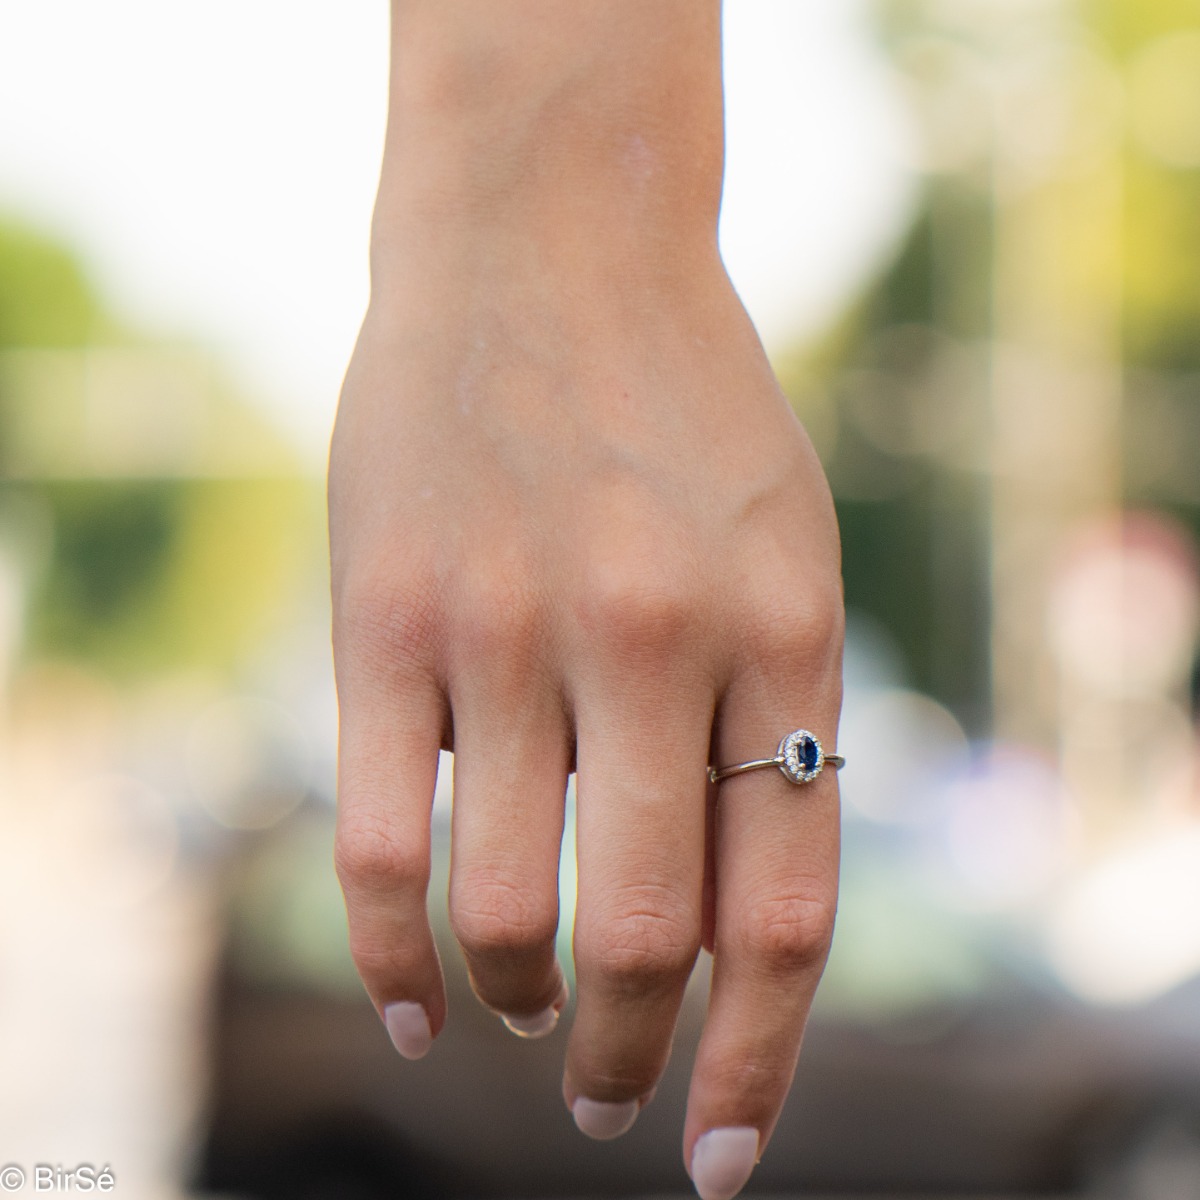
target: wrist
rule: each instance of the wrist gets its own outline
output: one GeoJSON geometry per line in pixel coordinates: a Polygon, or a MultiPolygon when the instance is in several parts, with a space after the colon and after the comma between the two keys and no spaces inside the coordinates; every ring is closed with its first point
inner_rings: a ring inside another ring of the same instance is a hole
{"type": "Polygon", "coordinates": [[[719,13],[709,0],[616,0],[586,7],[547,0],[456,0],[452,3],[394,0],[392,74],[388,131],[372,236],[373,268],[386,278],[427,250],[442,264],[457,251],[494,258],[535,256],[543,267],[659,274],[682,262],[714,255],[723,163],[719,13]]]}

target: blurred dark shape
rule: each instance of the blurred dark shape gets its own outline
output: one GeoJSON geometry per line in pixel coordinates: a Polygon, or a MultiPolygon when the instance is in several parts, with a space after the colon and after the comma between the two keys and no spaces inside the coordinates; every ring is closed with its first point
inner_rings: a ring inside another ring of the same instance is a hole
{"type": "Polygon", "coordinates": [[[1093,1168],[1090,1173],[1089,1194],[1115,1200],[1183,1200],[1196,1194],[1197,1183],[1200,1179],[1200,1117],[1193,1097],[1166,1098],[1142,1114],[1138,1120],[1119,1132],[1110,1145],[1098,1138],[1093,1168]]]}
{"type": "Polygon", "coordinates": [[[55,532],[52,554],[33,615],[29,634],[35,646],[53,646],[58,652],[85,658],[93,657],[104,634],[147,603],[167,566],[180,519],[181,487],[177,481],[133,481],[118,485],[98,481],[56,482],[44,486],[43,497],[47,500],[55,532]]]}
{"type": "MultiPolygon", "coordinates": [[[[230,895],[227,947],[215,1007],[210,1119],[196,1184],[253,1197],[361,1196],[518,1197],[673,1193],[688,1187],[678,1152],[690,1067],[703,1016],[703,987],[688,990],[672,1060],[655,1099],[617,1146],[591,1142],[578,1133],[560,1099],[563,1031],[541,1042],[519,1042],[474,1000],[458,954],[445,956],[451,1015],[430,1056],[416,1064],[399,1059],[354,977],[341,927],[340,901],[326,854],[330,814],[312,807],[265,835],[246,841],[230,895]],[[320,1180],[320,1191],[305,1191],[304,1179],[320,1180]]],[[[1039,967],[994,936],[978,948],[989,967],[984,986],[970,994],[946,991],[864,1016],[821,1005],[809,1028],[798,1082],[754,1182],[765,1192],[1032,1193],[1089,1186],[1142,1200],[1146,1195],[1110,1189],[1163,1170],[1156,1140],[1163,1129],[1200,1130],[1200,980],[1141,1008],[1100,1010],[1067,996],[1039,967]]],[[[447,827],[438,825],[434,891],[441,889],[448,867],[447,827]]],[[[450,945],[445,915],[433,906],[442,947],[450,945]]],[[[1166,1158],[1179,1155],[1179,1132],[1162,1141],[1166,1158]]]]}
{"type": "Polygon", "coordinates": [[[232,1150],[229,1158],[216,1166],[206,1185],[212,1188],[236,1187],[237,1193],[269,1200],[432,1200],[456,1191],[452,1168],[428,1161],[421,1150],[407,1143],[371,1111],[347,1109],[289,1129],[275,1142],[232,1150]]]}

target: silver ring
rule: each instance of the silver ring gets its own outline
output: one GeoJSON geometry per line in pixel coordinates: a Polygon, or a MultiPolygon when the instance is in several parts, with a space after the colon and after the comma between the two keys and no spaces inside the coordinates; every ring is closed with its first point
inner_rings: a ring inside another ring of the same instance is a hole
{"type": "Polygon", "coordinates": [[[771,758],[754,760],[722,767],[708,767],[709,779],[713,784],[734,775],[769,767],[777,767],[792,783],[803,784],[816,779],[827,765],[837,770],[844,766],[845,760],[841,755],[825,753],[819,739],[808,730],[800,729],[788,734],[781,740],[776,755],[771,758]]]}

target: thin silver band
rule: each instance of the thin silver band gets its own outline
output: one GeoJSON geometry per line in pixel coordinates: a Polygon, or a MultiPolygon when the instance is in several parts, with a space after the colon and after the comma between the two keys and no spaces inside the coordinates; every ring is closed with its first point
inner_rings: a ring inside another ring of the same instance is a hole
{"type": "MultiPolygon", "coordinates": [[[[767,759],[753,760],[720,768],[709,767],[708,776],[711,782],[716,783],[732,776],[767,767],[783,767],[785,762],[782,755],[767,759]]],[[[825,754],[823,760],[823,765],[840,770],[845,764],[844,756],[833,754],[825,754]]]]}

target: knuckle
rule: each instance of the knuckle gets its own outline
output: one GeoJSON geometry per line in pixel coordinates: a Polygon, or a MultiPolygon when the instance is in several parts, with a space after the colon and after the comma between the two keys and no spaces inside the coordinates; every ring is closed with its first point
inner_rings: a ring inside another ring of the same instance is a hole
{"type": "Polygon", "coordinates": [[[451,921],[454,934],[469,958],[500,958],[537,950],[552,942],[557,933],[558,913],[556,900],[539,896],[532,888],[513,881],[494,878],[472,881],[456,892],[451,908],[451,921]]]}
{"type": "Polygon", "coordinates": [[[604,921],[587,940],[586,962],[592,973],[617,993],[643,994],[677,985],[690,974],[700,947],[700,928],[696,919],[663,905],[652,906],[644,904],[604,921]]]}
{"type": "Polygon", "coordinates": [[[370,894],[424,894],[430,875],[430,854],[426,842],[400,836],[384,822],[360,816],[352,823],[343,819],[336,833],[334,844],[334,865],[339,880],[346,891],[370,894]]]}
{"type": "Polygon", "coordinates": [[[673,650],[686,637],[695,619],[697,606],[689,588],[672,573],[661,569],[650,571],[621,570],[611,567],[605,570],[593,572],[589,585],[586,604],[586,624],[607,644],[619,649],[632,649],[642,653],[673,650]]]}
{"type": "Polygon", "coordinates": [[[835,901],[821,897],[792,895],[759,901],[744,914],[741,941],[749,958],[772,974],[787,975],[802,973],[823,966],[832,941],[836,908],[835,901]]]}
{"type": "Polygon", "coordinates": [[[753,656],[760,661],[779,664],[788,674],[802,668],[810,672],[814,664],[840,661],[844,630],[844,609],[840,596],[815,596],[794,591],[785,594],[776,591],[767,597],[759,596],[745,625],[753,656]]]}
{"type": "Polygon", "coordinates": [[[404,582],[397,579],[393,568],[372,568],[359,571],[339,581],[334,594],[334,627],[335,651],[347,652],[358,661],[420,662],[426,659],[437,636],[439,606],[438,589],[433,579],[420,579],[404,582]]]}
{"type": "Polygon", "coordinates": [[[477,657],[482,654],[509,660],[528,661],[536,657],[543,633],[542,606],[530,581],[536,576],[532,570],[519,573],[513,570],[497,571],[478,571],[464,587],[455,620],[455,641],[461,652],[477,657]]]}

